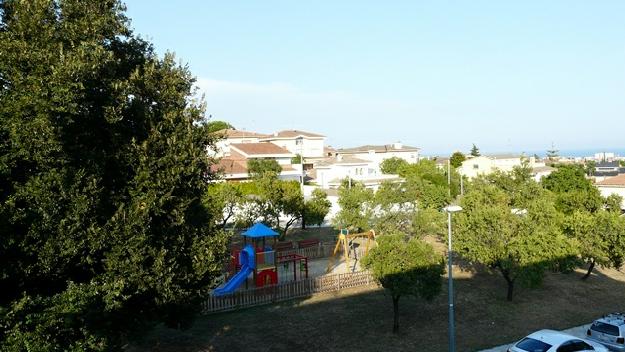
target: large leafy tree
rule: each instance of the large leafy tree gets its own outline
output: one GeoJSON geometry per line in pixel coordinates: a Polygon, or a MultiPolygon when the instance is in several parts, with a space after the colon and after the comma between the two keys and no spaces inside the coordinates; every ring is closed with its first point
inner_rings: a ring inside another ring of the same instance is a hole
{"type": "Polygon", "coordinates": [[[559,165],[557,170],[542,179],[543,186],[557,195],[556,203],[558,210],[566,214],[571,214],[577,210],[585,210],[590,212],[594,212],[600,209],[603,205],[604,201],[599,191],[586,176],[583,165],[559,165]]]}
{"type": "Polygon", "coordinates": [[[333,219],[333,223],[336,228],[347,229],[355,231],[361,231],[370,228],[372,224],[374,192],[370,189],[367,189],[362,183],[355,181],[344,180],[338,189],[339,197],[338,202],[340,209],[333,219]]]}
{"type": "Polygon", "coordinates": [[[267,174],[273,174],[277,175],[282,172],[282,168],[279,164],[275,159],[249,159],[247,162],[247,166],[249,175],[253,178],[259,178],[267,174]]]}
{"type": "Polygon", "coordinates": [[[267,172],[252,182],[255,184],[254,191],[250,196],[251,202],[255,203],[256,217],[265,223],[279,230],[280,234],[280,239],[284,239],[289,229],[296,221],[301,220],[304,210],[304,199],[299,182],[292,180],[280,180],[273,172],[267,172]]]}
{"type": "MultiPolygon", "coordinates": [[[[562,216],[554,207],[552,199],[543,193],[537,193],[533,199],[525,200],[523,211],[514,208],[512,200],[507,192],[492,183],[484,182],[475,184],[460,202],[464,210],[455,216],[454,249],[471,262],[483,264],[499,272],[507,283],[507,299],[512,301],[514,285],[518,281],[530,287],[540,284],[547,268],[566,270],[573,264],[577,251],[575,242],[564,235],[561,230],[562,216]]],[[[518,187],[528,187],[522,182],[518,187]]]]}
{"type": "Polygon", "coordinates": [[[206,207],[212,210],[216,217],[216,223],[224,230],[230,221],[238,220],[238,216],[242,211],[248,199],[245,195],[243,187],[239,183],[223,182],[219,182],[210,184],[205,195],[204,200],[206,207]]]}
{"type": "Polygon", "coordinates": [[[406,241],[406,235],[396,234],[380,236],[378,242],[378,246],[372,249],[362,260],[361,264],[368,269],[379,283],[390,292],[393,303],[393,313],[394,317],[393,332],[397,333],[399,329],[399,301],[402,296],[410,295],[428,300],[432,299],[441,292],[442,276],[444,272],[444,261],[441,255],[436,253],[431,245],[416,238],[406,241]]]}
{"type": "Polygon", "coordinates": [[[611,211],[602,210],[595,213],[591,213],[584,211],[577,211],[568,217],[565,226],[566,233],[577,240],[580,246],[580,252],[582,259],[586,261],[589,265],[588,270],[582,279],[586,279],[590,276],[596,264],[598,266],[620,268],[625,257],[625,219],[619,216],[619,214],[611,211]]]}
{"type": "Polygon", "coordinates": [[[123,345],[122,332],[128,332],[147,319],[159,318],[174,324],[212,280],[220,270],[227,237],[213,228],[213,216],[200,200],[211,177],[206,151],[214,143],[203,122],[203,106],[192,101],[193,78],[185,67],[180,67],[171,54],[158,59],[149,43],[132,36],[119,1],[40,0],[26,1],[6,0],[1,2],[0,43],[0,234],[0,350],[113,350],[123,345]]]}
{"type": "Polygon", "coordinates": [[[450,163],[452,167],[456,168],[460,167],[465,160],[466,160],[466,156],[462,153],[458,151],[456,152],[454,152],[450,157],[450,163]]]}
{"type": "Polygon", "coordinates": [[[311,224],[321,226],[324,221],[326,216],[330,210],[332,204],[327,197],[327,193],[323,190],[318,188],[313,190],[311,198],[304,202],[304,210],[302,222],[302,227],[305,227],[305,224],[311,224]]]}
{"type": "Polygon", "coordinates": [[[392,157],[390,158],[384,159],[380,165],[380,168],[383,174],[397,174],[402,167],[404,167],[409,164],[407,161],[401,158],[397,157],[392,157]]]}

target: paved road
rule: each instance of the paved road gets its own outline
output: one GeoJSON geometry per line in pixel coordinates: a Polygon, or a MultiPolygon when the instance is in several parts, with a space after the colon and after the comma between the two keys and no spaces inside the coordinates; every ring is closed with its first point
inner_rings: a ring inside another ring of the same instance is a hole
{"type": "MultiPolygon", "coordinates": [[[[581,338],[586,338],[586,332],[590,325],[591,324],[588,324],[584,325],[568,329],[561,331],[581,338]]],[[[479,351],[480,352],[506,352],[509,347],[514,343],[517,341],[514,341],[508,344],[495,347],[490,349],[479,351]]]]}

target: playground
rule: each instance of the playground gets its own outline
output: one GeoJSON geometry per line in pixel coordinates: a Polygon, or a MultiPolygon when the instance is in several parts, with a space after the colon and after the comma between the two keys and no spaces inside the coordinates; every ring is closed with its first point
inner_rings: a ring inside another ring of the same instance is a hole
{"type": "Polygon", "coordinates": [[[277,241],[279,234],[262,223],[256,223],[241,234],[242,240],[232,246],[229,261],[223,277],[223,283],[212,292],[212,296],[217,297],[227,296],[241,290],[246,290],[265,287],[332,274],[354,273],[361,271],[360,260],[368,251],[376,245],[375,238],[375,232],[371,230],[363,233],[350,234],[348,230],[340,230],[335,237],[335,242],[331,245],[322,242],[318,239],[303,239],[296,242],[291,241],[281,242],[277,241]]]}

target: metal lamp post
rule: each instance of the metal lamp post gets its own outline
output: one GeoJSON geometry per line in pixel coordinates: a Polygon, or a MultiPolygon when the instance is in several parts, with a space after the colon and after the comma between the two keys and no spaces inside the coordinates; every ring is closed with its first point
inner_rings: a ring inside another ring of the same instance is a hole
{"type": "Polygon", "coordinates": [[[453,255],[452,248],[452,239],[451,218],[451,214],[463,210],[460,206],[455,205],[451,205],[444,208],[444,210],[448,215],[448,295],[449,315],[448,319],[449,325],[448,331],[449,333],[449,352],[455,352],[455,338],[454,315],[454,310],[453,285],[452,262],[453,255]]]}

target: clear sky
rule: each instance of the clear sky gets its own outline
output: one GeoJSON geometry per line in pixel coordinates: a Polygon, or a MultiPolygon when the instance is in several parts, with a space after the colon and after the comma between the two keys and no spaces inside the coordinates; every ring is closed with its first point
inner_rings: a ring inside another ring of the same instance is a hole
{"type": "Polygon", "coordinates": [[[625,148],[625,1],[526,0],[520,1],[270,1],[174,1],[126,0],[129,15],[136,33],[153,42],[158,52],[174,51],[181,62],[188,64],[205,96],[207,111],[215,119],[228,121],[237,128],[267,133],[283,129],[302,129],[327,135],[329,144],[339,147],[397,142],[422,148],[425,154],[468,151],[473,142],[484,152],[546,150],[554,143],[558,149],[625,148]]]}

